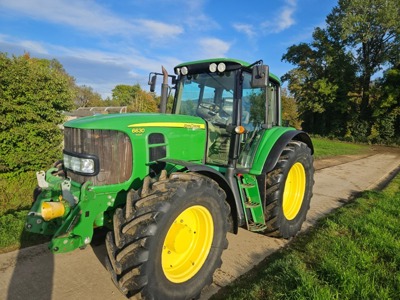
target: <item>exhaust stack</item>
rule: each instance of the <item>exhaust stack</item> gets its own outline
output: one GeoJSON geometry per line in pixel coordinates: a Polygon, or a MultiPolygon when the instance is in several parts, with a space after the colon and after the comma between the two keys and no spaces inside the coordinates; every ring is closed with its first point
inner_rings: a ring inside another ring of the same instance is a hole
{"type": "Polygon", "coordinates": [[[163,82],[161,88],[161,94],[160,109],[160,113],[166,113],[166,109],[168,98],[168,73],[166,69],[162,66],[163,82]]]}

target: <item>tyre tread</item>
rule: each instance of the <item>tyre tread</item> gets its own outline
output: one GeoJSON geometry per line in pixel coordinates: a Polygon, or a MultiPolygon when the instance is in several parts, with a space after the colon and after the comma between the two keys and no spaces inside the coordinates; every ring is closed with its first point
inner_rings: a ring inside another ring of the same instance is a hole
{"type": "MultiPolygon", "coordinates": [[[[152,242],[152,237],[157,231],[157,220],[162,217],[169,208],[171,204],[171,195],[184,195],[188,189],[192,189],[197,190],[206,189],[214,195],[220,201],[225,202],[225,192],[220,188],[216,182],[209,178],[199,174],[193,173],[182,173],[176,172],[167,176],[166,173],[160,175],[160,180],[152,182],[150,179],[144,179],[143,188],[133,193],[124,209],[116,209],[114,217],[114,230],[107,234],[106,243],[107,252],[106,265],[116,286],[126,295],[130,297],[134,295],[148,299],[154,298],[154,295],[146,287],[151,274],[146,274],[146,270],[145,266],[149,260],[149,246],[152,242]]],[[[223,212],[226,217],[226,221],[223,229],[226,235],[229,224],[229,205],[223,204],[223,212]]],[[[208,278],[204,278],[204,285],[212,283],[212,274],[208,274],[208,278]]],[[[222,261],[220,257],[215,264],[216,268],[221,267],[222,261]]],[[[221,248],[226,249],[228,245],[226,237],[221,248]]],[[[201,290],[199,290],[198,295],[194,295],[194,299],[200,295],[201,290]]]]}

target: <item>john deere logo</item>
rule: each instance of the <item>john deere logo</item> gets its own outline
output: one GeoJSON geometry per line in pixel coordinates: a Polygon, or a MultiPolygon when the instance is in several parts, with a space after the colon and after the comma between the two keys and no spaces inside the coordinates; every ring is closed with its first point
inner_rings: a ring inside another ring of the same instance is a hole
{"type": "Polygon", "coordinates": [[[182,126],[185,128],[194,129],[200,129],[202,128],[202,124],[190,123],[186,123],[182,126]]]}
{"type": "Polygon", "coordinates": [[[132,128],[132,133],[135,134],[143,134],[145,132],[145,128],[132,128]]]}

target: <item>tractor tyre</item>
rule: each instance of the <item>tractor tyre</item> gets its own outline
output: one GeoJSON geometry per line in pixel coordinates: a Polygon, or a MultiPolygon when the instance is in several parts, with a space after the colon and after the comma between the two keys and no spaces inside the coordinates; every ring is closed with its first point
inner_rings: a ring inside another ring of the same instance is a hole
{"type": "Polygon", "coordinates": [[[312,190],[314,183],[314,176],[313,157],[311,154],[311,150],[305,143],[298,141],[291,141],[283,150],[274,169],[266,175],[265,212],[267,228],[265,234],[269,236],[276,237],[289,238],[295,236],[300,230],[310,206],[310,202],[312,195],[312,190]]]}
{"type": "Polygon", "coordinates": [[[106,239],[107,256],[106,265],[116,286],[128,297],[134,296],[145,299],[194,299],[199,297],[202,289],[212,283],[213,273],[222,265],[221,254],[228,244],[226,237],[228,226],[228,207],[225,203],[226,194],[216,182],[209,178],[195,173],[173,173],[168,177],[163,170],[159,179],[153,183],[149,176],[145,178],[142,189],[136,192],[123,209],[117,209],[114,216],[114,230],[108,233],[106,239]]]}

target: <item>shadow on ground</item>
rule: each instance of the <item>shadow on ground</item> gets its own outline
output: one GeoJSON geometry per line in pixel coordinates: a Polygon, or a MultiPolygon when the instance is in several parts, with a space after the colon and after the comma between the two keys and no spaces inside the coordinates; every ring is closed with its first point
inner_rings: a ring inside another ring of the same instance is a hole
{"type": "MultiPolygon", "coordinates": [[[[53,287],[54,261],[54,255],[47,249],[47,244],[25,248],[24,242],[22,242],[21,247],[22,248],[15,259],[15,262],[9,262],[15,264],[5,299],[10,300],[20,300],[33,299],[48,300],[52,299],[53,287]],[[32,258],[39,255],[43,258],[40,261],[32,258]],[[40,286],[36,283],[40,281],[40,286]],[[21,283],[23,283],[24,287],[21,287],[21,283]]],[[[23,236],[32,234],[24,231],[21,236],[21,241],[27,240],[23,236]]]]}

